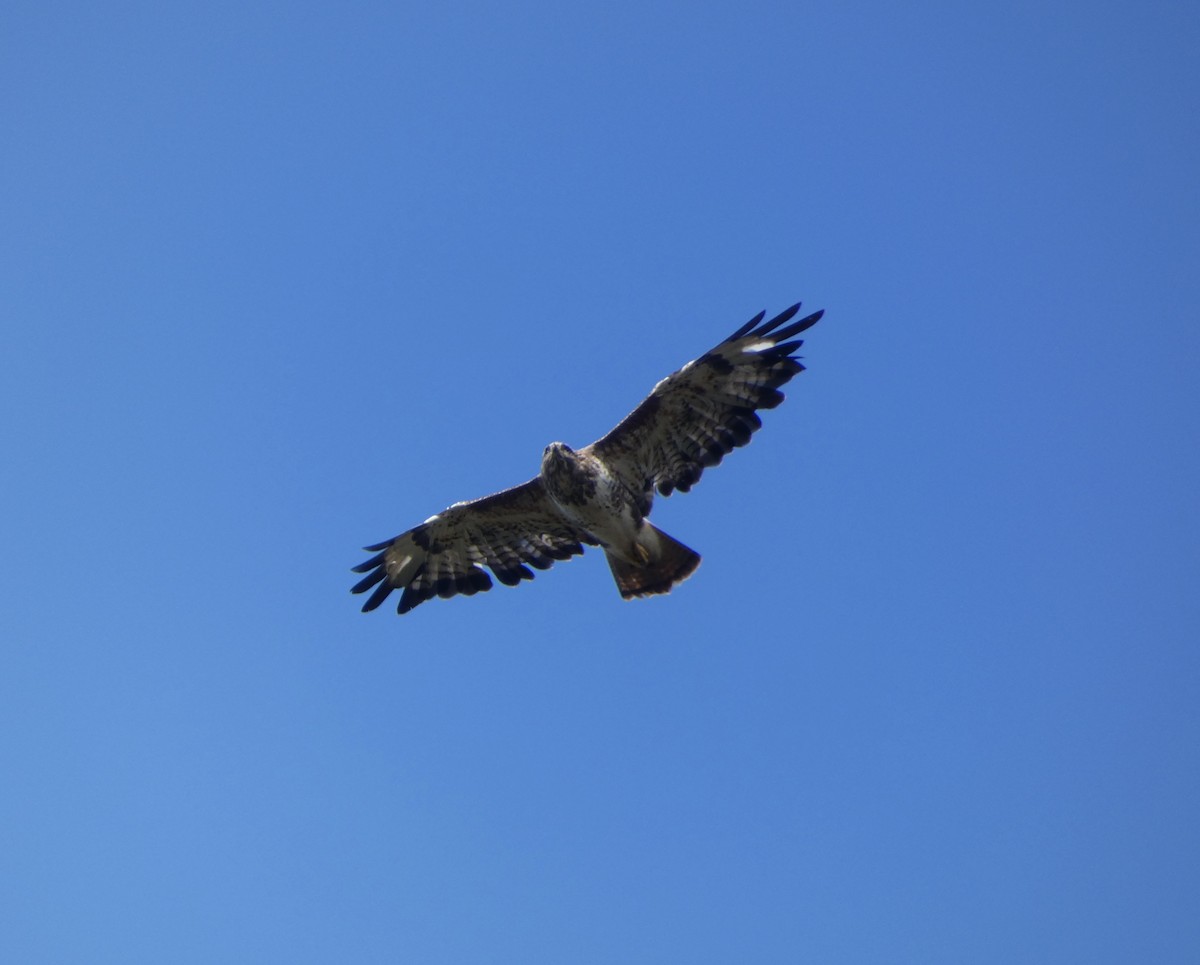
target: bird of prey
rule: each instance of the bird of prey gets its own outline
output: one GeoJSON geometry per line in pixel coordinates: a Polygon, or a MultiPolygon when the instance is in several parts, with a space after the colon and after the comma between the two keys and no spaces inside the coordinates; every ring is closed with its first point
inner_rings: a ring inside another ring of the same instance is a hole
{"type": "Polygon", "coordinates": [[[798,303],[767,322],[761,312],[708,352],[657,383],[650,395],[607,435],[577,451],[558,441],[544,448],[539,474],[523,484],[476,500],[457,503],[397,537],[365,548],[376,555],[352,569],[367,575],[351,589],[355,594],[374,589],[362,608],[365,613],[381,605],[393,590],[402,590],[397,609],[401,615],[434,596],[472,595],[493,586],[484,565],[506,586],[533,578],[533,571],[583,552],[583,545],[602,547],[621,595],[625,599],[665,593],[696,571],[701,556],[648,522],[654,496],[688,491],[706,468],[717,465],[734,448],[745,445],[762,423],[755,410],[774,408],[785,399],[780,387],[805,368],[793,354],[803,343],[792,338],[817,323],[822,310],[795,321],[798,303]]]}

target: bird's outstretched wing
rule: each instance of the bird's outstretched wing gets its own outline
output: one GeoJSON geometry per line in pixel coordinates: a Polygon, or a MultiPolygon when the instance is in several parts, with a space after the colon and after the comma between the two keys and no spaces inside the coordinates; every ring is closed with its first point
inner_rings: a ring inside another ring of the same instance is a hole
{"type": "Polygon", "coordinates": [[[623,421],[589,448],[617,473],[633,492],[645,494],[647,512],[654,490],[665,496],[676,490],[687,492],[700,478],[704,469],[716,465],[734,448],[745,445],[762,424],[755,410],[776,407],[785,397],[778,389],[805,367],[791,354],[803,344],[801,340],[787,341],[815,324],[824,314],[819,311],[793,322],[799,303],[765,323],[763,311],[714,348],[658,383],[650,395],[623,421]]]}
{"type": "Polygon", "coordinates": [[[482,567],[486,565],[503,584],[514,585],[534,575],[529,568],[544,569],[583,551],[582,542],[596,545],[591,537],[572,526],[554,506],[538,477],[521,485],[473,501],[456,504],[391,540],[364,548],[378,554],[352,569],[368,575],[351,589],[356,594],[375,588],[362,608],[364,612],[377,608],[394,589],[404,589],[396,609],[402,614],[435,595],[446,599],[457,594],[471,595],[491,588],[492,580],[482,567]]]}

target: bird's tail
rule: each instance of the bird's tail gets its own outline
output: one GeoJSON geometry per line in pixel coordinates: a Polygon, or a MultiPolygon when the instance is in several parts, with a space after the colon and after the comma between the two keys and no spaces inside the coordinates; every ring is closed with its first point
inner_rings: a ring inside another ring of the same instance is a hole
{"type": "Polygon", "coordinates": [[[669,592],[673,586],[690,576],[699,565],[701,558],[697,553],[652,525],[645,520],[633,549],[642,560],[638,563],[627,562],[606,551],[606,557],[621,595],[625,599],[669,592]]]}

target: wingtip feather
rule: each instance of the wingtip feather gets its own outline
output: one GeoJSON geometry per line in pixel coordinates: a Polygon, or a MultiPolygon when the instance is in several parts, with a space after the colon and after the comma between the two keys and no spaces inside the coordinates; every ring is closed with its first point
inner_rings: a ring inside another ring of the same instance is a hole
{"type": "Polygon", "coordinates": [[[388,583],[383,582],[375,591],[362,606],[361,611],[365,613],[374,610],[390,595],[394,587],[388,583]]]}
{"type": "Polygon", "coordinates": [[[798,302],[788,308],[756,330],[755,335],[764,335],[772,332],[792,319],[798,312],[802,303],[798,302]]]}
{"type": "Polygon", "coordinates": [[[742,337],[752,330],[762,321],[766,314],[765,310],[760,312],[728,337],[725,341],[733,341],[742,337]]]}
{"type": "Polygon", "coordinates": [[[386,577],[386,570],[382,567],[380,567],[350,588],[352,594],[359,594],[365,592],[386,577]]]}

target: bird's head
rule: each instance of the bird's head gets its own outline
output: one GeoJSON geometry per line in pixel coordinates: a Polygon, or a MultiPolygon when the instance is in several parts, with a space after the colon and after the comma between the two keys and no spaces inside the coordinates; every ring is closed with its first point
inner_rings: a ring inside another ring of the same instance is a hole
{"type": "Polygon", "coordinates": [[[574,454],[573,450],[562,442],[553,442],[545,447],[542,462],[542,469],[543,473],[549,469],[569,463],[574,454]]]}

